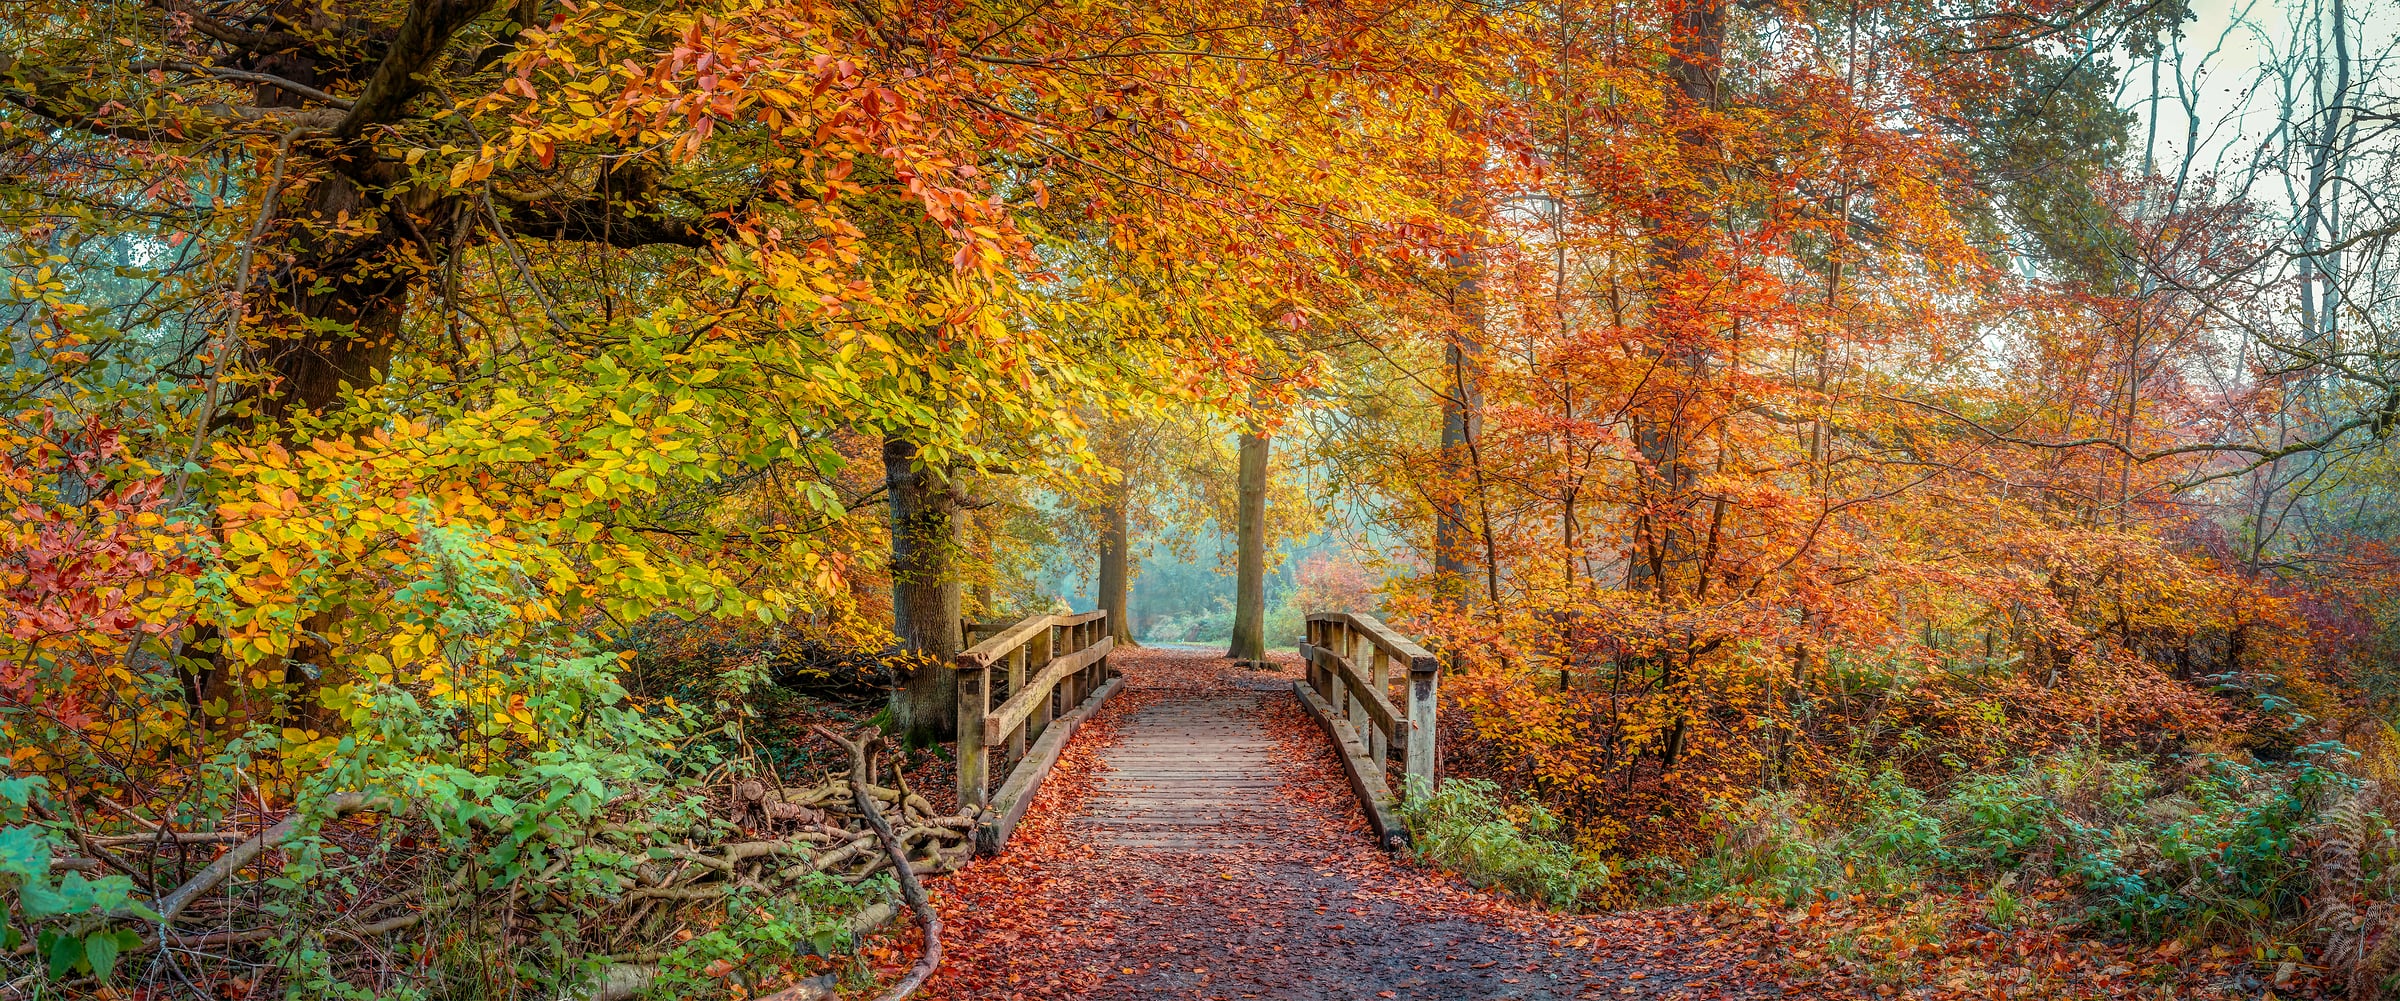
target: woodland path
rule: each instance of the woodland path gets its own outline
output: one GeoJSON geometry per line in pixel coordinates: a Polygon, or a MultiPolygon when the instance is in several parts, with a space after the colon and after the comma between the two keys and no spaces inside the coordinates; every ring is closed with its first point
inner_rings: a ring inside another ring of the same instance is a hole
{"type": "Polygon", "coordinates": [[[1111,656],[1128,687],[1077,735],[1002,856],[982,859],[933,886],[948,932],[944,965],[924,996],[977,1001],[1018,998],[1520,999],[1786,996],[1761,978],[1753,951],[1694,911],[1582,919],[1540,914],[1393,857],[1374,845],[1332,749],[1290,692],[1300,667],[1287,657],[1279,671],[1240,670],[1210,652],[1129,650],[1111,656]]]}

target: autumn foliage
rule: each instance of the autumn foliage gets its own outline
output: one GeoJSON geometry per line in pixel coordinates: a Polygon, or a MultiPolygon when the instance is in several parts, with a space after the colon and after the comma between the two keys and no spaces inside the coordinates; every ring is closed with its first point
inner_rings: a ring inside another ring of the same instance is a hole
{"type": "Polygon", "coordinates": [[[1446,816],[1574,885],[1522,893],[1577,907],[1753,890],[1801,868],[1853,901],[1850,830],[1904,806],[1937,830],[1875,871],[1968,897],[2023,877],[2058,903],[2127,917],[2110,934],[2241,943],[2260,963],[2317,962],[2365,997],[2393,972],[2393,651],[2387,445],[2400,404],[2368,297],[2393,226],[2314,243],[2325,209],[2134,151],[2119,78],[2178,36],[2180,5],[2037,1],[1965,6],[1327,0],[1140,3],[488,0],[328,3],[30,0],[0,30],[0,255],[8,275],[0,380],[0,737],[7,973],[100,991],[125,961],[159,997],[175,949],[256,949],[183,982],[195,992],[443,993],[457,984],[578,990],[630,955],[725,992],[750,954],[797,970],[861,898],[852,884],[635,911],[619,892],[723,812],[731,783],[808,763],[793,721],[889,725],[927,763],[957,726],[942,667],[972,622],[1048,609],[1036,572],[1086,557],[1123,592],[1131,534],[1229,529],[1243,488],[1272,501],[1267,536],[1357,543],[1298,563],[1282,613],[1374,607],[1442,654],[1446,816]],[[189,916],[156,912],[236,830],[284,832],[189,916]],[[2033,854],[1976,854],[1985,792],[2025,807],[2033,854]],[[459,924],[359,929],[362,910],[442,899],[459,924]],[[1274,441],[1279,484],[1235,483],[1227,440],[1274,441]],[[2105,871],[2053,863],[2104,841],[2147,845],[2105,871]],[[2207,822],[2249,839],[2206,860],[2175,833],[2207,822]],[[2186,891],[2176,875],[2259,888],[2235,902],[2186,891]],[[2077,782],[2102,772],[2141,790],[2102,803],[2077,782]],[[806,657],[828,691],[791,695],[806,657]]]}

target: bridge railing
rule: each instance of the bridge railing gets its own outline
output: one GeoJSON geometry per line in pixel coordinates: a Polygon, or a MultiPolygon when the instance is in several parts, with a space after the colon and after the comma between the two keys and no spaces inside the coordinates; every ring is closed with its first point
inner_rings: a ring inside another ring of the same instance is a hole
{"type": "Polygon", "coordinates": [[[986,853],[998,853],[1077,727],[1123,686],[1106,663],[1113,646],[1105,609],[1076,615],[1035,615],[1004,626],[968,625],[967,635],[992,634],[956,657],[958,732],[956,751],[959,809],[978,814],[977,846],[986,853]],[[996,793],[989,786],[995,773],[1002,780],[996,793]]]}
{"type": "Polygon", "coordinates": [[[1344,753],[1346,770],[1377,837],[1390,846],[1406,839],[1394,807],[1415,781],[1431,789],[1438,757],[1435,722],[1439,675],[1438,658],[1371,615],[1345,612],[1311,612],[1307,617],[1307,641],[1299,648],[1308,673],[1305,687],[1297,688],[1302,699],[1344,753]],[[1403,777],[1395,790],[1387,765],[1397,756],[1403,777]]]}

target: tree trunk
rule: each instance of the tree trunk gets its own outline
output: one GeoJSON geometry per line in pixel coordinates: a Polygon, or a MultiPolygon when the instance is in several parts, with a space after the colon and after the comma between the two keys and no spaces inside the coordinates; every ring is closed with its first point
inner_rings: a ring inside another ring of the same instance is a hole
{"type": "Polygon", "coordinates": [[[1106,523],[1103,533],[1098,572],[1098,607],[1108,613],[1111,636],[1119,647],[1137,645],[1132,621],[1129,614],[1130,569],[1129,552],[1132,539],[1129,520],[1130,486],[1125,484],[1112,492],[1104,516],[1106,523]]]}
{"type": "MultiPolygon", "coordinates": [[[[338,408],[344,393],[372,388],[386,373],[401,336],[407,301],[417,274],[412,264],[396,259],[394,225],[355,180],[337,170],[326,170],[297,195],[291,218],[292,262],[252,289],[245,304],[246,355],[273,374],[272,381],[212,415],[210,429],[269,429],[280,444],[296,450],[304,443],[302,434],[275,424],[303,414],[322,414],[338,408]],[[363,231],[336,221],[378,219],[380,225],[363,231]]],[[[322,707],[317,693],[349,681],[330,639],[343,616],[339,606],[310,611],[290,652],[243,669],[219,654],[212,656],[190,687],[202,704],[223,698],[230,728],[237,730],[262,707],[243,705],[254,691],[234,675],[248,670],[282,678],[283,707],[267,717],[275,722],[330,733],[340,728],[340,716],[322,707]]],[[[216,639],[214,626],[203,626],[194,639],[216,639]]]]}
{"type": "MultiPolygon", "coordinates": [[[[1713,284],[1692,273],[1705,263],[1712,223],[1704,202],[1653,221],[1649,315],[1655,331],[1649,348],[1675,376],[1633,410],[1634,444],[1645,460],[1635,532],[1636,550],[1628,570],[1628,588],[1650,590],[1663,601],[1698,582],[1676,580],[1689,558],[1694,534],[1689,523],[1697,478],[1692,459],[1688,408],[1697,400],[1712,354],[1717,309],[1706,299],[1713,284]]],[[[1712,133],[1698,118],[1716,106],[1725,37],[1725,0],[1688,0],[1676,13],[1666,74],[1680,96],[1681,113],[1694,118],[1678,131],[1678,152],[1697,176],[1707,177],[1714,144],[1712,133]]]]}
{"type": "MultiPolygon", "coordinates": [[[[1663,605],[1687,595],[1697,600],[1705,587],[1705,567],[1689,567],[1698,533],[1691,523],[1698,479],[1693,454],[1692,405],[1700,400],[1712,358],[1720,309],[1709,297],[1715,283],[1696,273],[1706,266],[1713,222],[1704,200],[1656,221],[1652,235],[1650,318],[1655,332],[1650,349],[1673,377],[1662,381],[1667,388],[1632,408],[1634,445],[1645,459],[1635,525],[1636,547],[1627,577],[1630,590],[1649,589],[1663,605]]],[[[1726,0],[1688,0],[1677,10],[1666,74],[1681,98],[1681,112],[1690,117],[1677,134],[1678,151],[1696,177],[1710,177],[1715,141],[1703,118],[1717,105],[1726,31],[1726,0]]],[[[1685,752],[1691,712],[1690,681],[1697,652],[1687,634],[1680,649],[1660,651],[1662,687],[1675,712],[1661,755],[1661,778],[1673,770],[1685,752]]]]}
{"type": "Polygon", "coordinates": [[[961,593],[955,562],[959,548],[955,499],[948,483],[935,471],[920,466],[914,442],[888,437],[884,446],[891,527],[891,564],[894,631],[903,647],[913,655],[914,667],[903,685],[893,691],[890,704],[893,729],[912,747],[956,737],[956,680],[951,664],[961,649],[960,622],[961,593]]]}
{"type": "Polygon", "coordinates": [[[1451,611],[1464,608],[1469,590],[1464,549],[1469,535],[1465,499],[1467,485],[1477,472],[1470,467],[1471,442],[1479,428],[1480,390],[1471,365],[1479,350],[1482,328],[1479,279],[1470,254],[1463,252],[1446,255],[1445,266],[1459,277],[1453,291],[1454,303],[1462,325],[1444,349],[1445,378],[1442,397],[1441,478],[1435,496],[1434,580],[1436,600],[1451,611]]]}
{"type": "Polygon", "coordinates": [[[1227,657],[1239,660],[1262,660],[1265,654],[1264,635],[1265,506],[1268,477],[1269,438],[1253,426],[1240,437],[1237,525],[1237,590],[1232,637],[1227,657]]]}

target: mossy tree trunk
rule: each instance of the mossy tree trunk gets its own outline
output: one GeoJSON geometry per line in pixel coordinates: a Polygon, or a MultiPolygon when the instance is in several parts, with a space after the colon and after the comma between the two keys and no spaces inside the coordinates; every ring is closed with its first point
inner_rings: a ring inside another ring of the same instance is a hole
{"type": "Polygon", "coordinates": [[[1227,657],[1240,660],[1264,659],[1264,582],[1266,533],[1265,508],[1268,479],[1269,437],[1254,425],[1241,436],[1239,455],[1237,523],[1236,528],[1237,570],[1235,615],[1227,657]]]}
{"type": "Polygon", "coordinates": [[[923,467],[914,442],[888,437],[883,448],[891,526],[891,566],[894,631],[916,664],[904,683],[892,692],[890,704],[893,731],[911,746],[950,740],[956,735],[956,680],[950,665],[960,651],[961,586],[956,564],[960,553],[958,505],[954,491],[940,471],[923,467]]]}

